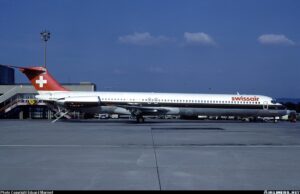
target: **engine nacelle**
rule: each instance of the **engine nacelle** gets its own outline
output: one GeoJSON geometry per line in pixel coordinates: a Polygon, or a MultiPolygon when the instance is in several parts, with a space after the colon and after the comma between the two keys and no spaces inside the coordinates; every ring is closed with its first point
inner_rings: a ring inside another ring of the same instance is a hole
{"type": "Polygon", "coordinates": [[[81,96],[77,97],[66,97],[57,99],[56,102],[57,103],[64,106],[71,108],[91,107],[100,106],[101,104],[100,97],[98,96],[81,96]]]}

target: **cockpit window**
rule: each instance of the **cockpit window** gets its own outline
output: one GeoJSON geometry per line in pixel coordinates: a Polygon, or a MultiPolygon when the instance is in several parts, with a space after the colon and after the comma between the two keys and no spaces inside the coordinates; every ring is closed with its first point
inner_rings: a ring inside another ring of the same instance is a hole
{"type": "Polygon", "coordinates": [[[274,98],[273,100],[272,98],[271,103],[276,104],[277,102],[274,98]]]}

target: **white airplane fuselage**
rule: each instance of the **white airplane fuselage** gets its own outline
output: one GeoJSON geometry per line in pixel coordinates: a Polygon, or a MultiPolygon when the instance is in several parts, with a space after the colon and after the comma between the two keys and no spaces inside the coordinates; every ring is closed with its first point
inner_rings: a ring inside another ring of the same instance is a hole
{"type": "Polygon", "coordinates": [[[77,92],[73,91],[51,92],[44,91],[35,97],[41,100],[54,102],[71,110],[77,110],[90,113],[103,113],[130,114],[137,115],[141,113],[144,115],[159,115],[164,114],[171,115],[194,116],[200,115],[215,116],[251,116],[255,117],[259,116],[264,117],[271,117],[287,115],[289,112],[285,107],[280,104],[275,102],[272,98],[260,95],[241,95],[219,94],[199,94],[177,93],[156,93],[134,92],[77,92]]]}
{"type": "Polygon", "coordinates": [[[17,67],[20,71],[26,75],[39,94],[35,97],[42,100],[52,106],[54,110],[58,110],[59,115],[57,119],[67,115],[71,111],[78,111],[88,113],[106,113],[129,114],[136,117],[138,122],[144,122],[144,116],[151,115],[169,115],[192,116],[202,115],[211,116],[230,116],[253,117],[274,117],[286,115],[290,113],[286,108],[269,97],[260,95],[242,95],[238,94],[234,95],[226,94],[199,94],[175,93],[117,92],[85,92],[71,91],[65,88],[54,79],[45,67],[17,67]]]}

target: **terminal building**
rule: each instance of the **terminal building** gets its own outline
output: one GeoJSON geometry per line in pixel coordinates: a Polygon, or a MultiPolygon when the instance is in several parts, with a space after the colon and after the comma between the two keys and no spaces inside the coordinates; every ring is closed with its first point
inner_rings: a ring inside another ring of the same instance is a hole
{"type": "MultiPolygon", "coordinates": [[[[42,101],[35,98],[34,96],[38,94],[32,85],[28,83],[15,83],[15,72],[13,68],[6,67],[0,65],[0,118],[25,119],[52,119],[55,113],[42,101]]],[[[79,83],[67,83],[62,85],[67,88],[74,91],[96,91],[96,85],[92,83],[88,82],[81,82],[79,83]]],[[[73,114],[76,115],[80,116],[78,112],[73,114]]]]}

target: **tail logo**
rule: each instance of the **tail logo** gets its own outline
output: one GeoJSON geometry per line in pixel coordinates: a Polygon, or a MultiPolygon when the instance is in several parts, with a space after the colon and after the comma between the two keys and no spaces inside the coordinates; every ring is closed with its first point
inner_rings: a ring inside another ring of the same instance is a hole
{"type": "Polygon", "coordinates": [[[36,80],[36,84],[39,84],[39,87],[42,88],[43,88],[44,84],[47,84],[47,80],[44,80],[43,76],[39,76],[39,78],[40,79],[36,80]]]}

